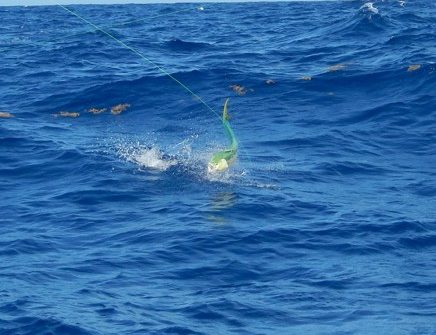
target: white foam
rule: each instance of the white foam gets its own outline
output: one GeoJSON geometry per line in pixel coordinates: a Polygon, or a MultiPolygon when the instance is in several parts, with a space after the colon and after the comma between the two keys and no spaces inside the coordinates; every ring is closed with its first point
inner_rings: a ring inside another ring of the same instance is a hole
{"type": "Polygon", "coordinates": [[[374,8],[374,4],[372,2],[368,2],[366,3],[360,7],[360,10],[365,10],[378,15],[379,11],[375,6],[374,8]]]}
{"type": "Polygon", "coordinates": [[[137,143],[136,144],[120,143],[117,147],[117,151],[119,155],[127,161],[138,165],[142,168],[151,169],[161,171],[165,171],[170,167],[177,164],[177,160],[170,157],[165,157],[158,147],[154,146],[150,147],[145,147],[137,143]]]}
{"type": "Polygon", "coordinates": [[[170,167],[177,164],[177,161],[173,159],[165,159],[159,149],[153,147],[149,149],[143,149],[131,157],[131,161],[132,161],[138,164],[142,167],[163,171],[167,170],[170,167]]]}

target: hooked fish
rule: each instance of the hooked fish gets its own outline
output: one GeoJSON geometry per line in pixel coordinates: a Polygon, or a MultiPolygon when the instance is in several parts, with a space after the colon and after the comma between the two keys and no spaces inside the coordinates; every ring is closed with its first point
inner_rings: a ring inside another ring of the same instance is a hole
{"type": "Polygon", "coordinates": [[[227,109],[227,106],[229,99],[226,99],[225,104],[224,102],[222,121],[226,134],[230,141],[230,145],[227,149],[214,153],[208,164],[208,173],[222,172],[226,170],[233,163],[236,158],[238,146],[238,143],[233,131],[230,126],[228,121],[229,117],[227,109]]]}

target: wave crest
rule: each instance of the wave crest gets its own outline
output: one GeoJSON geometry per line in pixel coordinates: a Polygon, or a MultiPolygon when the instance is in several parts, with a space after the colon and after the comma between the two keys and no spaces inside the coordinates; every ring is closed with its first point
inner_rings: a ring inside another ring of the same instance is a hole
{"type": "Polygon", "coordinates": [[[177,38],[173,38],[165,43],[165,46],[175,51],[194,51],[204,49],[212,46],[211,45],[211,44],[203,42],[197,42],[185,41],[177,38]]]}

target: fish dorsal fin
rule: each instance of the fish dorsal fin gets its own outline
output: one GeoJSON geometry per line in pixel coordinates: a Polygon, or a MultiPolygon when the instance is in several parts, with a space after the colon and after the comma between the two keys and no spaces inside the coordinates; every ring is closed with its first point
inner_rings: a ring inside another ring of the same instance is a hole
{"type": "Polygon", "coordinates": [[[227,106],[229,99],[230,98],[227,98],[224,104],[223,111],[223,120],[229,120],[230,118],[230,117],[228,113],[227,106]]]}

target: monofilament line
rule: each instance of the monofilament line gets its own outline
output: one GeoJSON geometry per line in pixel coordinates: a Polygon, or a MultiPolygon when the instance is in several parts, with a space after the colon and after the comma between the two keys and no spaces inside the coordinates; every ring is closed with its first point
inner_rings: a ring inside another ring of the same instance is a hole
{"type": "Polygon", "coordinates": [[[125,48],[129,50],[147,62],[152,65],[162,73],[170,78],[188,92],[199,101],[209,110],[213,113],[221,120],[221,116],[203,100],[200,96],[195,93],[188,87],[168,72],[160,66],[152,61],[140,52],[132,47],[126,44],[111,34],[98,26],[89,21],[75,12],[64,6],[58,3],[57,5],[84,22],[88,24],[112,39],[125,48]]]}

